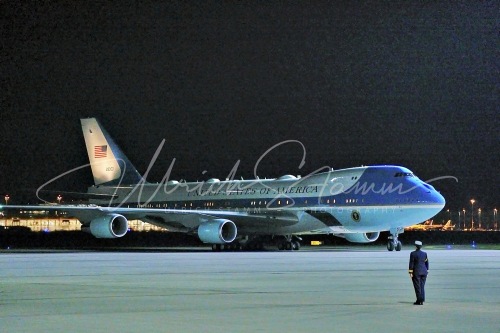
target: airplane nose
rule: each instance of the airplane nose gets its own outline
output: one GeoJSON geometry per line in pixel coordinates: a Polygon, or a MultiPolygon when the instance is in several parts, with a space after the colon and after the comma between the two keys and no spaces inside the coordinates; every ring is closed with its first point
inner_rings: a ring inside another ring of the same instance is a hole
{"type": "Polygon", "coordinates": [[[431,202],[436,205],[438,205],[440,206],[439,211],[441,211],[444,207],[446,203],[446,201],[444,197],[438,191],[434,190],[429,194],[430,198],[430,202],[431,202]]]}
{"type": "Polygon", "coordinates": [[[440,204],[442,209],[445,205],[446,201],[444,197],[431,185],[426,183],[423,183],[423,188],[425,193],[426,192],[428,196],[430,201],[435,204],[440,204]]]}
{"type": "Polygon", "coordinates": [[[443,208],[445,206],[446,202],[445,198],[437,191],[435,191],[435,196],[436,202],[437,204],[441,204],[443,208]]]}

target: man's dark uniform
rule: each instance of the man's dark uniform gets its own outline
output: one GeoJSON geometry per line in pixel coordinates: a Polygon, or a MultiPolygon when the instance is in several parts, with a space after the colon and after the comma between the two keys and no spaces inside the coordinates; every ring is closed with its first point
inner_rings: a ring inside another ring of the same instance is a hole
{"type": "Polygon", "coordinates": [[[420,241],[416,241],[415,244],[417,249],[410,254],[409,267],[409,273],[412,279],[413,284],[417,300],[414,304],[417,305],[422,305],[425,300],[425,288],[424,290],[427,274],[428,276],[429,264],[427,253],[421,250],[422,243],[420,241]]]}

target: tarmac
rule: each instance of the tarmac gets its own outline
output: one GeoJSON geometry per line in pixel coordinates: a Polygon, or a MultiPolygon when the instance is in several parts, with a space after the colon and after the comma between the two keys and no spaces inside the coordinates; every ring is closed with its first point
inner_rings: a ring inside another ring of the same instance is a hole
{"type": "Polygon", "coordinates": [[[415,296],[407,270],[410,246],[399,252],[389,252],[381,248],[306,248],[297,252],[211,252],[202,250],[145,252],[63,252],[0,252],[0,327],[2,332],[309,332],[497,332],[500,327],[500,251],[473,249],[429,249],[430,272],[426,287],[426,303],[422,306],[414,306],[415,296]]]}

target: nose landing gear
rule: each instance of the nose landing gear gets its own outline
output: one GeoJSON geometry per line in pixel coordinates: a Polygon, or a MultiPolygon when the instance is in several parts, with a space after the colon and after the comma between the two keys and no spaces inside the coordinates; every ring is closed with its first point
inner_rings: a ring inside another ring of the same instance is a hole
{"type": "Polygon", "coordinates": [[[388,251],[392,251],[396,250],[397,251],[401,251],[402,247],[402,243],[398,240],[398,235],[404,232],[404,228],[400,227],[398,228],[389,230],[391,235],[388,237],[388,241],[387,246],[388,251]]]}

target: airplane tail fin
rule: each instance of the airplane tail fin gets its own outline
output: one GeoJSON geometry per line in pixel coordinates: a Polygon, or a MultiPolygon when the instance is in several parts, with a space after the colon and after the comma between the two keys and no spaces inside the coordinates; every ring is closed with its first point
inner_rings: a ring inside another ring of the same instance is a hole
{"type": "Polygon", "coordinates": [[[87,150],[95,185],[131,185],[139,183],[142,179],[142,177],[106,131],[101,125],[96,118],[81,119],[81,123],[87,150]]]}

